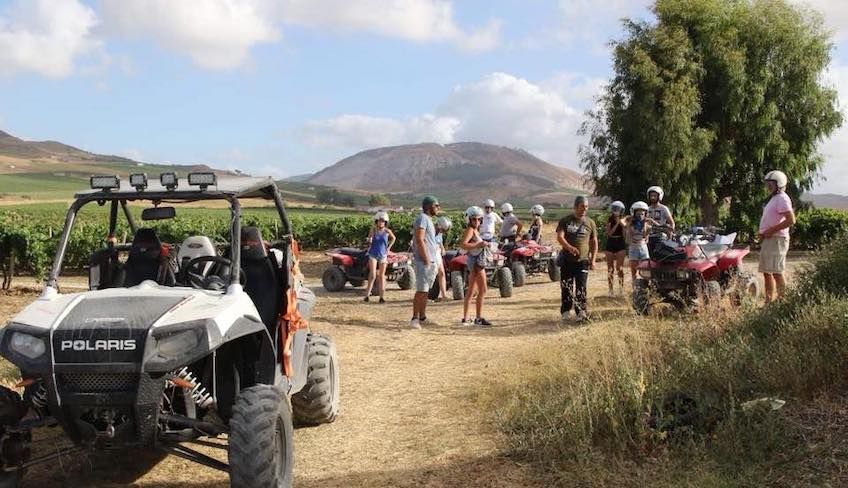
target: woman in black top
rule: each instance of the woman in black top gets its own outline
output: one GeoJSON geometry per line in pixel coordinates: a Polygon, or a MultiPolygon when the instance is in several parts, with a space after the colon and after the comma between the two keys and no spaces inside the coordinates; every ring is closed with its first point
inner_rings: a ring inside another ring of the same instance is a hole
{"type": "Polygon", "coordinates": [[[614,289],[614,277],[617,272],[619,280],[619,293],[623,296],[624,278],[624,273],[623,268],[627,247],[624,235],[623,215],[625,207],[623,203],[619,201],[614,201],[610,207],[611,213],[606,223],[606,233],[607,237],[605,247],[605,253],[608,270],[608,277],[609,297],[615,296],[614,289]]]}

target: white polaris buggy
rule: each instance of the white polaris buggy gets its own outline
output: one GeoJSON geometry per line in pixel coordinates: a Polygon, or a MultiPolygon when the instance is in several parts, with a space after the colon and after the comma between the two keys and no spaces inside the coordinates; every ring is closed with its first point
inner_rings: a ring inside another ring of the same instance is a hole
{"type": "Polygon", "coordinates": [[[132,174],[128,185],[114,176],[91,177],[92,190],[78,193],[66,216],[65,225],[43,293],[1,330],[0,354],[20,368],[24,395],[0,386],[0,486],[15,486],[27,468],[71,451],[132,448],[161,450],[229,473],[232,487],[291,487],[293,472],[292,423],[312,425],[334,421],[339,409],[338,367],[335,347],[328,337],[310,333],[307,323],[315,297],[297,281],[295,241],[279,190],[271,178],[223,177],[218,180],[214,173],[191,173],[185,182],[166,172],[149,184],[145,174],[132,174]],[[202,235],[188,237],[180,244],[162,244],[153,225],[137,228],[127,202],[150,202],[141,215],[145,222],[173,218],[177,210],[167,204],[210,200],[228,201],[231,220],[229,242],[217,243],[202,235]],[[58,278],[77,212],[89,202],[109,206],[109,235],[104,249],[92,250],[88,292],[60,294],[58,278]],[[273,201],[280,220],[281,240],[267,244],[257,227],[241,227],[241,199],[260,199],[273,201]],[[39,457],[31,454],[32,429],[59,424],[74,445],[39,457]],[[116,244],[114,237],[120,210],[134,235],[131,244],[116,244]],[[228,450],[228,463],[193,449],[193,444],[217,447],[228,450]]]}

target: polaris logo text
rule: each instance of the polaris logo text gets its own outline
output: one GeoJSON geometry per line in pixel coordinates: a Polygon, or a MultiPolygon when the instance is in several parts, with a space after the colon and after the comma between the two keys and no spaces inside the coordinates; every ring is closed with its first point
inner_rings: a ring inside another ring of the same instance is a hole
{"type": "Polygon", "coordinates": [[[132,351],[136,350],[136,339],[129,339],[125,340],[96,340],[92,341],[84,340],[63,340],[60,347],[61,351],[71,350],[78,351],[132,351]]]}

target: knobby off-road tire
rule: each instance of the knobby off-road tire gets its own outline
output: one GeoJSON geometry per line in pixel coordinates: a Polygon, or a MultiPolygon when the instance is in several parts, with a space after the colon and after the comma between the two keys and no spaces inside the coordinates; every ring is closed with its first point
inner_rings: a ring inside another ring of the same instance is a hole
{"type": "Polygon", "coordinates": [[[347,282],[347,278],[344,272],[339,268],[334,266],[326,269],[322,276],[322,283],[325,289],[330,292],[337,292],[343,290],[346,282],[347,282]]]}
{"type": "Polygon", "coordinates": [[[708,306],[714,306],[719,304],[721,300],[722,296],[722,291],[721,286],[719,282],[714,280],[704,281],[703,292],[704,304],[708,306]]]}
{"type": "Polygon", "coordinates": [[[497,270],[497,278],[500,296],[504,298],[508,298],[512,296],[513,290],[514,280],[513,275],[509,268],[502,267],[497,270]]]}
{"type": "Polygon", "coordinates": [[[520,287],[524,286],[526,279],[526,267],[523,262],[516,261],[511,264],[511,272],[513,284],[516,287],[520,287]]]}
{"type": "Polygon", "coordinates": [[[268,385],[257,385],[242,390],[236,400],[230,422],[229,445],[230,484],[234,488],[281,487],[292,487],[293,475],[293,426],[291,408],[285,394],[279,388],[268,385]]]}
{"type": "Polygon", "coordinates": [[[303,389],[291,397],[292,409],[295,423],[300,426],[310,426],[333,422],[337,417],[340,405],[340,388],[338,370],[338,361],[336,348],[332,339],[326,336],[310,333],[307,338],[308,356],[308,364],[307,381],[303,389]]]}
{"type": "Polygon", "coordinates": [[[397,281],[398,287],[402,290],[408,290],[412,288],[415,282],[415,278],[416,278],[414,269],[411,265],[406,268],[406,270],[398,277],[397,281]]]}
{"type": "Polygon", "coordinates": [[[755,275],[747,272],[741,272],[733,278],[735,282],[733,291],[730,296],[732,306],[740,307],[747,302],[759,299],[762,293],[761,287],[759,281],[755,275]]]}
{"type": "Polygon", "coordinates": [[[556,264],[556,260],[552,258],[548,263],[547,268],[548,275],[551,282],[557,282],[561,281],[561,270],[556,264]]]}
{"type": "Polygon", "coordinates": [[[463,300],[465,296],[465,281],[463,273],[460,271],[452,271],[450,275],[450,282],[453,298],[455,300],[463,300]]]}
{"type": "Polygon", "coordinates": [[[646,280],[642,279],[636,279],[633,284],[632,303],[634,309],[638,314],[643,315],[647,314],[649,307],[650,293],[650,289],[646,280]]]}

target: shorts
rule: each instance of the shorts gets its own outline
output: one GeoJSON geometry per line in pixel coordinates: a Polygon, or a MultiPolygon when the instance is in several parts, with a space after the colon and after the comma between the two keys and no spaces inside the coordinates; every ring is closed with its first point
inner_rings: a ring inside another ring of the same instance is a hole
{"type": "Polygon", "coordinates": [[[439,267],[437,263],[432,260],[429,265],[425,266],[420,260],[415,260],[415,286],[416,292],[423,293],[429,292],[437,277],[439,267]]]}
{"type": "Polygon", "coordinates": [[[627,250],[627,245],[622,237],[608,237],[605,246],[605,252],[617,253],[623,251],[627,250]]]}
{"type": "Polygon", "coordinates": [[[759,272],[769,274],[783,274],[785,269],[786,256],[789,246],[789,237],[784,237],[774,236],[766,238],[762,241],[759,262],[759,272]]]}
{"type": "Polygon", "coordinates": [[[634,261],[643,261],[649,259],[649,254],[647,245],[644,244],[640,245],[632,245],[629,247],[628,256],[629,260],[634,261]]]}
{"type": "Polygon", "coordinates": [[[473,272],[474,271],[478,261],[479,256],[481,255],[475,255],[467,254],[466,267],[469,272],[473,272]]]}
{"type": "Polygon", "coordinates": [[[379,264],[385,264],[387,261],[387,256],[375,256],[370,254],[368,255],[369,259],[374,260],[379,264]]]}

